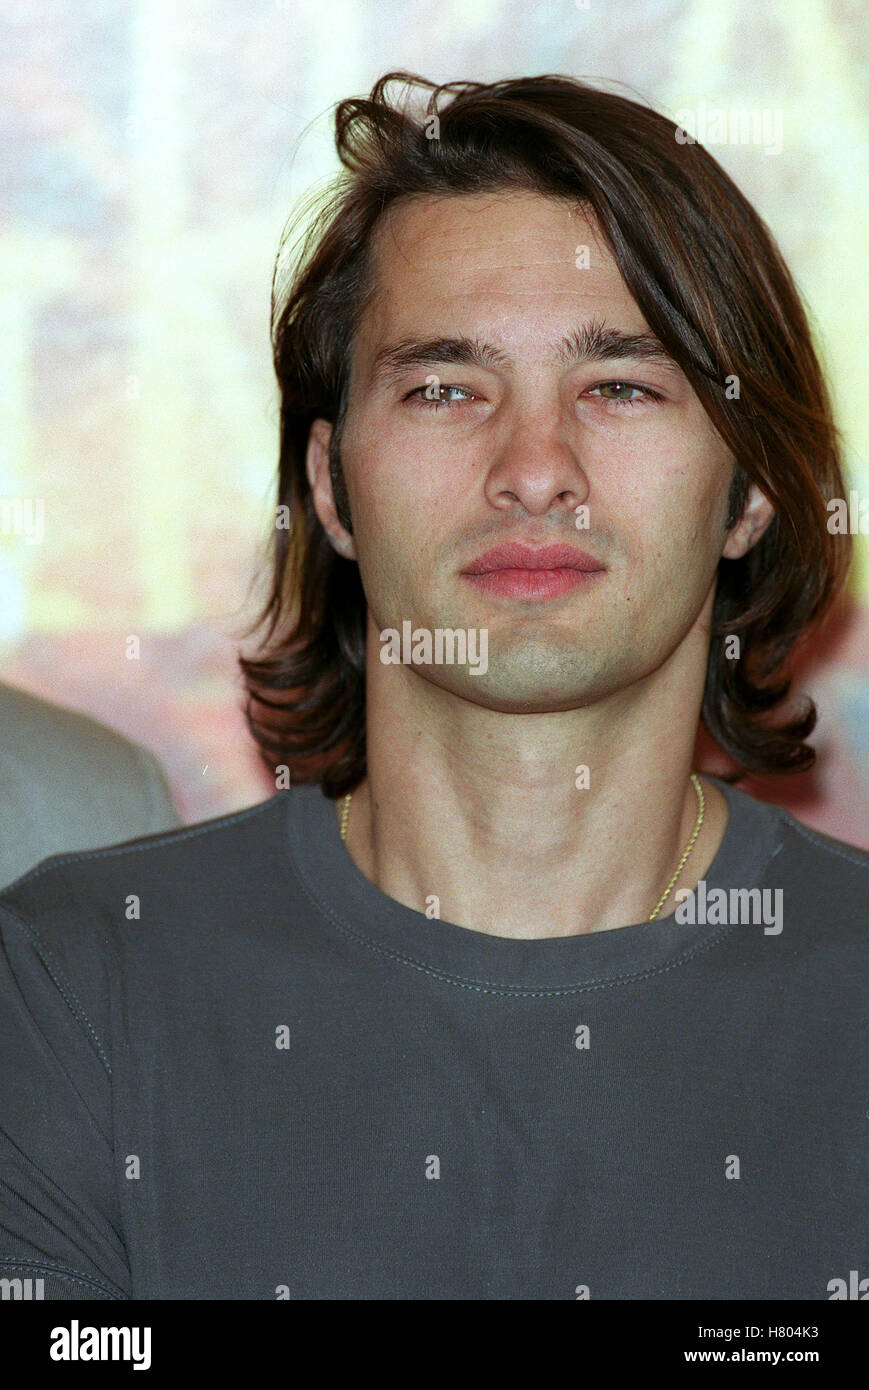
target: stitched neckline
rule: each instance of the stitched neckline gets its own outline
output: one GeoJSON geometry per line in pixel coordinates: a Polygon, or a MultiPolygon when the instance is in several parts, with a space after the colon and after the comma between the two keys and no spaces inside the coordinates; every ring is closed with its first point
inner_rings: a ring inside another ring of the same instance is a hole
{"type": "MultiPolygon", "coordinates": [[[[674,913],[653,923],[639,923],[583,935],[525,941],[493,936],[441,919],[432,919],[386,895],[361,873],[341,840],[334,803],[316,786],[297,786],[284,796],[290,856],[305,892],[314,907],[347,940],[379,957],[384,962],[415,970],[476,992],[541,996],[603,988],[656,975],[686,963],[736,930],[763,934],[762,926],[679,923],[674,913]]],[[[728,804],[728,821],[718,852],[704,875],[706,890],[756,887],[769,861],[781,846],[781,812],[716,778],[708,778],[723,792],[728,804]]]]}

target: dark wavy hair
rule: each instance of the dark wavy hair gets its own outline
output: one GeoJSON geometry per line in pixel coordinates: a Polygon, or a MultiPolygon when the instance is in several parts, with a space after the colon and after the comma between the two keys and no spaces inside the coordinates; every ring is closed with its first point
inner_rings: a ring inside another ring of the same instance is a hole
{"type": "Polygon", "coordinates": [[[748,773],[802,772],[816,756],[806,741],[818,717],[810,699],[797,714],[779,709],[790,689],[789,662],[796,646],[829,610],[844,583],[851,555],[849,537],[828,532],[826,501],[844,495],[839,439],[805,313],[790,275],[766,225],[713,157],[662,115],[637,102],[562,75],[437,85],[402,70],[380,77],[367,97],[342,100],[335,110],[335,141],[343,171],[314,205],[316,215],[300,238],[294,273],[287,270],[288,232],[285,226],[272,285],[272,346],[280,394],[279,518],[274,535],[271,589],[252,631],[261,630],[257,653],[239,658],[245,682],[247,722],[267,766],[287,765],[293,782],[320,783],[325,794],[336,798],[357,787],[366,774],[365,683],[366,603],[357,564],[336,554],[315,512],[304,465],[309,428],[317,416],[334,423],[329,463],[340,518],[352,530],[340,458],[354,335],[373,290],[372,233],[387,208],[408,197],[522,189],[579,202],[594,212],[623,277],[650,327],[681,367],[735,460],[728,527],[741,515],[750,481],[756,481],[775,506],[775,516],[761,540],[740,560],[720,560],[701,721],[736,766],[733,781],[748,773]],[[740,660],[729,659],[724,644],[730,634],[740,638],[740,660]],[[739,399],[726,398],[726,378],[739,381],[739,399]],[[402,83],[402,99],[388,100],[389,84],[402,83]]]}

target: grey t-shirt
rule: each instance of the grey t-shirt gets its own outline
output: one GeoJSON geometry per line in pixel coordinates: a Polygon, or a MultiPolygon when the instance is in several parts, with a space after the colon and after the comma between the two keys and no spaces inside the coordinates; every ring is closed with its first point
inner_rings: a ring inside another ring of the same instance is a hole
{"type": "Polygon", "coordinates": [[[0,1278],[43,1278],[45,1298],[398,1299],[815,1299],[869,1274],[866,1210],[869,1095],[866,1055],[868,854],[805,829],[788,816],[718,782],[730,803],[727,831],[689,921],[668,919],[585,935],[531,941],[494,937],[427,916],[386,897],[359,872],[340,840],[335,807],[317,788],[300,787],[232,816],[122,846],[49,859],[0,895],[0,1278]]]}

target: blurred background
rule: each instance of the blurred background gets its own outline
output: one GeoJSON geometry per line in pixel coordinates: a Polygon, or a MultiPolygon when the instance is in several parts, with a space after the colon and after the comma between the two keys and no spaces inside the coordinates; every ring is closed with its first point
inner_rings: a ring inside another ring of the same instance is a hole
{"type": "MultiPolygon", "coordinates": [[[[544,0],[531,6],[494,0],[271,0],[192,0],[183,8],[162,0],[7,0],[0,19],[0,248],[0,679],[92,715],[152,749],[168,772],[176,805],[186,821],[228,812],[273,794],[244,727],[235,653],[255,615],[273,517],[278,411],[268,340],[270,278],[283,224],[306,194],[336,171],[329,109],[391,68],[408,68],[436,81],[562,73],[621,88],[695,131],[768,222],[803,293],[828,373],[846,446],[849,487],[869,499],[869,424],[864,361],[869,304],[864,242],[869,199],[867,27],[864,0],[682,0],[544,0]]],[[[818,767],[804,777],[745,784],[821,829],[869,848],[869,535],[861,536],[848,605],[799,664],[799,683],[819,702],[818,767]]]]}

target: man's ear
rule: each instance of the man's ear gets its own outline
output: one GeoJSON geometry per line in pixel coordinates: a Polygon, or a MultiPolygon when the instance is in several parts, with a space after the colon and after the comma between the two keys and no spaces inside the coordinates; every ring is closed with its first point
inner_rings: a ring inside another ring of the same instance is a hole
{"type": "Polygon", "coordinates": [[[741,516],[728,533],[722,552],[722,558],[735,559],[742,558],[761,538],[775,515],[775,508],[756,483],[752,483],[749,488],[741,516]]]}
{"type": "Polygon", "coordinates": [[[334,425],[321,418],[316,418],[311,425],[306,452],[306,473],[312,492],[315,510],[334,549],[345,558],[357,560],[355,544],[352,536],[341,522],[336,505],[330,467],[330,446],[334,425]]]}

